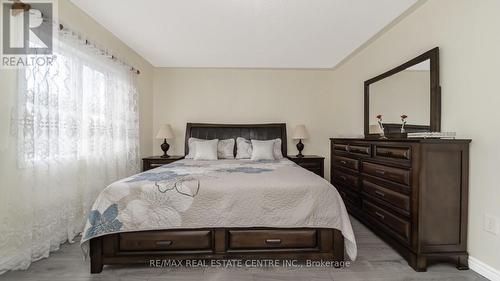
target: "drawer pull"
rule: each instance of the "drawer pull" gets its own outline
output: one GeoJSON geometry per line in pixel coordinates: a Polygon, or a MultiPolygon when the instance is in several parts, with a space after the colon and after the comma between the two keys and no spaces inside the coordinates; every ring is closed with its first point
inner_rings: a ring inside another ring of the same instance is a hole
{"type": "Polygon", "coordinates": [[[382,197],[386,196],[384,195],[386,194],[380,191],[376,190],[374,192],[378,195],[382,197]]]}
{"type": "Polygon", "coordinates": [[[264,241],[268,244],[281,244],[281,239],[267,239],[264,241]]]}
{"type": "Polygon", "coordinates": [[[351,146],[347,145],[345,147],[346,152],[350,152],[350,147],[351,146]]]}
{"type": "Polygon", "coordinates": [[[340,178],[341,180],[346,181],[347,180],[346,176],[340,176],[340,178]]]}
{"type": "Polygon", "coordinates": [[[385,216],[382,214],[380,214],[380,213],[375,211],[375,214],[383,220],[384,218],[385,220],[385,216]]]}
{"type": "Polygon", "coordinates": [[[340,163],[344,165],[348,164],[347,163],[345,160],[341,160],[340,163]]]}
{"type": "Polygon", "coordinates": [[[381,170],[375,170],[376,173],[381,175],[385,175],[387,173],[385,171],[381,170]]]}
{"type": "Polygon", "coordinates": [[[173,242],[172,240],[167,240],[163,241],[156,241],[155,244],[159,246],[170,246],[174,243],[173,242]]]}

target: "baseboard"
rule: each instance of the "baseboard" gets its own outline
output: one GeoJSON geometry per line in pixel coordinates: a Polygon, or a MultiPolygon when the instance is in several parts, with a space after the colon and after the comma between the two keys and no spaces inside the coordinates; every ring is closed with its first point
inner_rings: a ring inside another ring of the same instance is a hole
{"type": "Polygon", "coordinates": [[[469,263],[469,268],[474,271],[486,278],[492,281],[500,281],[500,271],[496,269],[473,257],[469,257],[468,261],[469,263]]]}

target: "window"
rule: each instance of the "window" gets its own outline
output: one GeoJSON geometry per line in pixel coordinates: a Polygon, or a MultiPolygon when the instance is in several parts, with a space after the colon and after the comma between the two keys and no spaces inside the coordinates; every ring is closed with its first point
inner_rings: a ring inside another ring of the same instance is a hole
{"type": "Polygon", "coordinates": [[[29,67],[22,71],[19,100],[18,115],[20,122],[18,133],[19,158],[21,166],[44,164],[53,161],[73,161],[77,159],[97,159],[101,158],[112,159],[117,158],[127,162],[138,161],[138,127],[137,92],[134,83],[134,75],[127,68],[94,53],[90,50],[77,50],[70,44],[60,43],[55,63],[50,66],[37,66],[29,67]]]}

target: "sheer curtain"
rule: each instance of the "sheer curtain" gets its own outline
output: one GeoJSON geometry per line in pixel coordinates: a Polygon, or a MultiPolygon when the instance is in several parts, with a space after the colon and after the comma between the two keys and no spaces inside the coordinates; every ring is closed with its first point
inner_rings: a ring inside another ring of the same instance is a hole
{"type": "Polygon", "coordinates": [[[18,73],[19,91],[13,128],[17,142],[17,186],[7,187],[20,194],[7,201],[9,215],[1,216],[0,240],[0,272],[11,269],[25,269],[34,261],[48,256],[50,252],[58,249],[61,243],[73,240],[82,230],[88,211],[99,192],[111,182],[139,171],[138,95],[134,73],[126,66],[107,58],[96,49],[85,44],[73,34],[61,33],[58,40],[57,59],[52,66],[27,67],[18,73]]]}

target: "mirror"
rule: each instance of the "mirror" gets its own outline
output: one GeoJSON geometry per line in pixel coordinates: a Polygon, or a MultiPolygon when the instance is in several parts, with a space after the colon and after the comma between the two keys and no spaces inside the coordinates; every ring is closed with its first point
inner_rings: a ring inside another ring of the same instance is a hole
{"type": "Polygon", "coordinates": [[[365,136],[378,135],[380,130],[378,124],[377,115],[381,115],[384,129],[385,135],[389,137],[404,137],[409,132],[419,132],[440,131],[440,98],[439,75],[439,49],[435,48],[391,70],[365,82],[365,136]],[[406,115],[406,123],[404,127],[404,133],[401,129],[402,123],[401,116],[406,115]]]}

